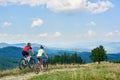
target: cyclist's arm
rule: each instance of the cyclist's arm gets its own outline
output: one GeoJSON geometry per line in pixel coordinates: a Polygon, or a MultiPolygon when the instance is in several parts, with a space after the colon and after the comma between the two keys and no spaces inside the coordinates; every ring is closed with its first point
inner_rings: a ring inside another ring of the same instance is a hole
{"type": "Polygon", "coordinates": [[[44,55],[45,55],[47,59],[48,57],[45,51],[44,50],[44,55]]]}
{"type": "Polygon", "coordinates": [[[30,49],[30,50],[34,56],[34,50],[30,49]]]}

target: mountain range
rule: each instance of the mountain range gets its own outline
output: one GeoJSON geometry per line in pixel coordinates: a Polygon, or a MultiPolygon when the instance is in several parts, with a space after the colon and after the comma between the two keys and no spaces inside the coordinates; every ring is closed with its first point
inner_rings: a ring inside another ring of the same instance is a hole
{"type": "MultiPolygon", "coordinates": [[[[27,45],[25,43],[11,44],[4,43],[0,43],[0,69],[6,69],[10,67],[10,68],[13,67],[17,66],[18,65],[18,61],[19,61],[21,57],[22,59],[22,52],[21,54],[23,46],[27,45]]],[[[90,54],[90,50],[89,52],[86,47],[86,49],[83,48],[83,49],[78,48],[80,47],[74,48],[76,47],[72,48],[73,47],[69,48],[62,48],[50,47],[46,47],[45,45],[45,50],[48,56],[51,57],[55,55],[60,55],[66,52],[66,53],[70,55],[76,52],[80,57],[81,55],[81,57],[84,61],[88,63],[91,62],[90,57],[89,59],[90,54]]],[[[120,60],[120,52],[116,52],[118,53],[108,53],[109,62],[110,61],[115,61],[120,60]]],[[[109,46],[111,48],[115,48],[119,50],[120,43],[110,43],[105,45],[109,46]]],[[[37,52],[37,51],[39,48],[40,44],[32,44],[33,49],[35,52],[36,54],[37,52]]],[[[106,47],[105,48],[106,50],[106,47]]]]}
{"type": "MultiPolygon", "coordinates": [[[[99,45],[103,45],[108,54],[110,54],[119,53],[120,51],[120,42],[93,42],[89,43],[81,43],[75,44],[64,46],[64,45],[60,47],[59,45],[48,46],[44,46],[50,49],[65,50],[73,51],[82,52],[89,52],[93,49],[99,46],[99,45]]],[[[19,43],[13,44],[3,43],[4,42],[0,43],[0,48],[11,46],[19,47],[23,48],[26,44],[27,43],[19,43]]],[[[36,50],[40,48],[38,47],[42,44],[32,43],[32,47],[36,50]]]]}

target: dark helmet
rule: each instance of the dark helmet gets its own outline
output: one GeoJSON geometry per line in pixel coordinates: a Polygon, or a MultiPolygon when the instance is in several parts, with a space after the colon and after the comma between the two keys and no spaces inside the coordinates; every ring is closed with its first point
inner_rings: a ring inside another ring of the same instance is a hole
{"type": "Polygon", "coordinates": [[[31,43],[27,43],[28,46],[31,46],[31,43]]]}
{"type": "Polygon", "coordinates": [[[44,48],[41,44],[40,49],[44,49],[44,48]]]}

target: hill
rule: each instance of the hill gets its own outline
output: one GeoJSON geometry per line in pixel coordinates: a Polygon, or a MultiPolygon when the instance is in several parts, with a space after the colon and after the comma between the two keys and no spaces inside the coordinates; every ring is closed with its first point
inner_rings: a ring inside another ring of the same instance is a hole
{"type": "Polygon", "coordinates": [[[10,70],[8,71],[0,72],[0,80],[119,80],[120,78],[119,74],[120,72],[119,68],[120,64],[110,63],[106,62],[102,62],[102,63],[98,65],[99,64],[94,63],[86,64],[79,65],[81,64],[67,65],[69,64],[59,65],[51,65],[49,66],[49,70],[46,72],[40,72],[39,74],[35,74],[32,70],[30,72],[30,69],[21,70],[17,69],[10,70]]]}
{"type": "Polygon", "coordinates": [[[9,46],[7,47],[0,48],[0,56],[2,56],[10,58],[21,58],[22,56],[21,51],[22,53],[22,48],[19,47],[9,46]]]}
{"type": "Polygon", "coordinates": [[[16,68],[17,65],[18,67],[18,61],[20,60],[13,58],[11,58],[0,56],[0,70],[3,70],[16,68]]]}
{"type": "Polygon", "coordinates": [[[80,66],[76,68],[72,68],[70,69],[68,68],[63,70],[50,73],[50,71],[48,74],[44,74],[41,76],[42,75],[31,77],[33,78],[27,79],[30,80],[120,80],[120,76],[119,75],[120,71],[119,68],[120,64],[107,63],[103,63],[99,65],[94,63],[93,64],[89,64],[81,65],[80,66]]]}

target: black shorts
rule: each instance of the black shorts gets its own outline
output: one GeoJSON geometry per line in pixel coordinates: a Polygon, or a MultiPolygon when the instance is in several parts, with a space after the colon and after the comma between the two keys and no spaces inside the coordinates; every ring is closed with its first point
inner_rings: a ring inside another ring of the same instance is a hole
{"type": "Polygon", "coordinates": [[[29,53],[25,51],[22,51],[22,54],[24,57],[29,56],[29,53]]]}
{"type": "Polygon", "coordinates": [[[37,58],[39,61],[42,66],[43,64],[43,58],[41,57],[37,57],[37,58]]]}

